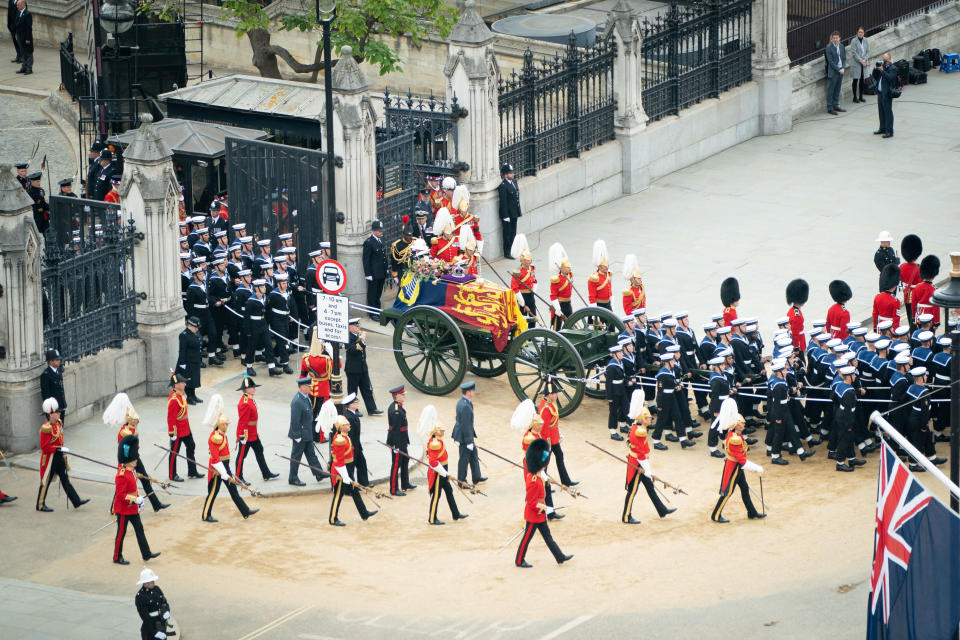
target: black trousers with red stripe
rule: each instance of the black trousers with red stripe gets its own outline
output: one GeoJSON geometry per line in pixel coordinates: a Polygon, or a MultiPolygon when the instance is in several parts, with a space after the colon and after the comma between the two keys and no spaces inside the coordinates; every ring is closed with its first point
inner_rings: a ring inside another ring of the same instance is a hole
{"type": "Polygon", "coordinates": [[[515,563],[519,567],[524,561],[525,555],[535,531],[539,531],[549,549],[558,563],[562,562],[564,555],[555,541],[552,536],[547,522],[531,522],[527,521],[516,556],[515,563]]]}
{"type": "Polygon", "coordinates": [[[117,514],[117,531],[115,542],[113,557],[114,562],[118,561],[122,554],[123,545],[128,523],[132,525],[134,529],[142,557],[145,561],[150,558],[151,552],[143,527],[139,514],[131,514],[129,515],[117,514]]]}
{"type": "Polygon", "coordinates": [[[141,476],[140,481],[145,493],[147,496],[155,512],[160,510],[160,501],[154,492],[146,470],[141,459],[138,457],[136,464],[135,471],[141,476]]]}
{"type": "Polygon", "coordinates": [[[236,468],[237,477],[243,480],[243,464],[246,457],[251,449],[254,453],[263,478],[266,479],[273,474],[268,467],[265,459],[263,446],[259,439],[253,440],[248,440],[240,444],[237,449],[237,455],[235,464],[236,468]]]}
{"type": "Polygon", "coordinates": [[[181,444],[186,445],[186,456],[191,460],[188,463],[188,476],[198,475],[197,468],[195,461],[195,443],[191,433],[184,437],[173,440],[171,447],[171,452],[169,455],[169,478],[172,479],[177,475],[176,470],[176,464],[181,444]]]}
{"type": "Polygon", "coordinates": [[[396,493],[401,490],[406,490],[414,487],[409,480],[409,458],[406,456],[408,445],[404,444],[403,445],[394,447],[391,460],[390,481],[390,493],[396,493]]]}

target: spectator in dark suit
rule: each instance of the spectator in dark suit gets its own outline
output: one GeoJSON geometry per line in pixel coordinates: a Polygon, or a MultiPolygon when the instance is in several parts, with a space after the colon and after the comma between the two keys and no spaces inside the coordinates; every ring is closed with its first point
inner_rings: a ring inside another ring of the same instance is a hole
{"type": "Polygon", "coordinates": [[[14,27],[14,36],[17,42],[19,56],[23,66],[16,72],[28,75],[32,73],[34,47],[32,29],[32,14],[27,10],[25,0],[18,0],[16,6],[17,15],[14,27]]]}
{"type": "Polygon", "coordinates": [[[838,115],[838,113],[847,111],[839,106],[842,83],[847,65],[845,48],[840,42],[840,31],[835,31],[831,34],[830,41],[825,48],[825,55],[827,63],[827,88],[826,95],[827,111],[832,115],[838,115]]]}
{"type": "MultiPolygon", "coordinates": [[[[367,295],[366,302],[367,306],[378,309],[380,308],[382,292],[388,269],[387,255],[383,240],[383,226],[381,220],[373,220],[371,235],[364,242],[362,248],[362,261],[365,278],[367,282],[367,295]]],[[[370,318],[376,318],[376,314],[370,313],[370,318]]]]}
{"type": "Polygon", "coordinates": [[[298,391],[291,402],[291,415],[288,436],[292,441],[291,460],[288,480],[289,484],[296,486],[305,486],[305,483],[299,480],[298,474],[301,458],[306,455],[307,463],[312,467],[311,471],[318,482],[329,476],[322,468],[314,450],[314,425],[311,402],[308,395],[311,387],[311,378],[308,376],[297,379],[298,391]]]}
{"type": "Polygon", "coordinates": [[[462,482],[466,481],[467,466],[470,467],[473,483],[475,485],[486,480],[481,474],[479,462],[479,456],[475,441],[477,436],[475,431],[473,405],[472,400],[476,393],[476,383],[471,381],[461,385],[462,396],[456,406],[456,416],[455,423],[452,433],[452,439],[459,444],[458,471],[458,480],[462,482]]]}
{"type": "Polygon", "coordinates": [[[19,44],[15,34],[15,26],[17,18],[19,12],[17,8],[17,0],[7,0],[7,27],[13,41],[15,47],[16,53],[15,59],[11,60],[12,63],[22,63],[22,58],[19,44]]]}
{"type": "Polygon", "coordinates": [[[879,122],[879,128],[873,134],[880,135],[885,139],[894,136],[894,117],[892,109],[893,92],[898,89],[899,80],[897,67],[892,64],[890,53],[885,53],[882,60],[874,70],[873,75],[877,83],[879,122]]]}
{"type": "Polygon", "coordinates": [[[517,220],[522,214],[521,213],[518,185],[515,178],[515,171],[508,162],[501,166],[502,182],[497,188],[499,200],[499,215],[502,227],[502,244],[504,257],[511,258],[511,247],[516,234],[517,220]]]}

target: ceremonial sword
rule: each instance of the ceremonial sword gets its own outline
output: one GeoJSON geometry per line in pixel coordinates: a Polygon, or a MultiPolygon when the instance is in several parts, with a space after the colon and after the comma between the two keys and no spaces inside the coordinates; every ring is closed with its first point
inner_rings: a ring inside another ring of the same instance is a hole
{"type": "MultiPolygon", "coordinates": [[[[392,496],[388,495],[377,489],[370,487],[351,479],[351,483],[354,484],[363,489],[368,493],[373,492],[375,498],[386,498],[392,500],[392,496]]],[[[275,452],[275,456],[276,456],[310,469],[325,474],[326,477],[330,477],[331,473],[303,462],[299,462],[275,452]]],[[[372,499],[371,499],[378,508],[381,506],[372,499]]]]}
{"type": "MultiPolygon", "coordinates": [[[[646,473],[643,469],[620,457],[608,451],[589,441],[584,442],[619,461],[624,462],[628,465],[638,470],[642,473],[646,473]]],[[[651,480],[659,482],[666,488],[672,489],[675,494],[680,493],[688,495],[683,489],[666,481],[659,477],[651,474],[651,480]]]]}
{"type": "MultiPolygon", "coordinates": [[[[219,473],[216,469],[212,469],[195,461],[184,455],[173,451],[155,443],[154,446],[173,454],[209,472],[214,472],[219,473]]],[[[250,492],[254,497],[263,497],[262,493],[258,490],[245,483],[234,475],[230,475],[230,479],[236,484],[250,492]]]]}
{"type": "MultiPolygon", "coordinates": [[[[170,493],[168,490],[172,484],[168,481],[161,481],[147,475],[134,471],[135,476],[140,479],[144,479],[157,484],[166,492],[170,493]]],[[[76,453],[75,454],[72,450],[67,452],[67,454],[86,461],[113,469],[117,469],[117,466],[90,458],[76,453]]]]}
{"type": "MultiPolygon", "coordinates": [[[[588,496],[587,496],[578,490],[559,483],[548,474],[547,479],[552,483],[558,486],[563,490],[570,494],[573,498],[582,497],[588,500],[588,496]]],[[[527,471],[524,467],[490,450],[479,445],[475,445],[480,449],[524,471],[527,471]]]]}
{"type": "MultiPolygon", "coordinates": [[[[430,469],[436,471],[433,467],[426,462],[381,441],[377,440],[377,442],[389,448],[393,451],[407,457],[407,458],[425,466],[430,469]]],[[[457,480],[456,486],[460,490],[462,495],[472,504],[472,500],[464,493],[461,485],[465,485],[472,493],[479,494],[488,497],[486,494],[479,490],[476,486],[464,481],[457,480]]]]}

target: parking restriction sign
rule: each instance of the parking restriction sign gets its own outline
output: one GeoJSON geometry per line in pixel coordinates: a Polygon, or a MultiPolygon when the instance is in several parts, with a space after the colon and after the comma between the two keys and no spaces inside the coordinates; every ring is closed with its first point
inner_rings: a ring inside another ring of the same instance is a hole
{"type": "Polygon", "coordinates": [[[319,263],[316,270],[316,278],[317,284],[321,290],[328,294],[335,295],[343,291],[346,285],[346,274],[345,269],[342,264],[330,258],[319,263]]]}
{"type": "Polygon", "coordinates": [[[317,293],[317,326],[320,339],[329,342],[334,342],[346,344],[349,340],[348,322],[349,318],[349,299],[343,296],[317,293]]]}

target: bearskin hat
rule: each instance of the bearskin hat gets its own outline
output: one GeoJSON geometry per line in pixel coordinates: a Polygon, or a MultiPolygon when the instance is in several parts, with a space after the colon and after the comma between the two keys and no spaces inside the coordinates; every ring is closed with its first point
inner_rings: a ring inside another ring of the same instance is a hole
{"type": "Polygon", "coordinates": [[[801,305],[806,303],[809,297],[809,286],[808,282],[802,279],[794,279],[787,284],[786,291],[786,300],[788,304],[796,304],[801,305]]]}
{"type": "Polygon", "coordinates": [[[904,260],[911,262],[917,261],[922,252],[922,241],[916,234],[910,234],[903,237],[901,244],[901,254],[904,260]]]}
{"type": "Polygon", "coordinates": [[[919,274],[922,280],[931,280],[938,275],[940,268],[940,259],[935,255],[931,254],[924,257],[919,266],[919,274]]]}
{"type": "Polygon", "coordinates": [[[133,435],[127,435],[118,443],[117,458],[120,465],[136,461],[139,456],[138,448],[139,444],[138,436],[133,435]]]}
{"type": "Polygon", "coordinates": [[[852,298],[852,290],[846,282],[841,280],[835,280],[830,282],[828,287],[831,298],[837,303],[844,304],[852,298]]]}
{"type": "Polygon", "coordinates": [[[740,300],[740,290],[738,280],[732,277],[727,277],[721,284],[720,295],[723,306],[728,307],[733,303],[740,300]]]}
{"type": "Polygon", "coordinates": [[[879,291],[888,291],[896,287],[900,282],[900,266],[897,264],[887,264],[881,272],[879,278],[879,291]]]}
{"type": "Polygon", "coordinates": [[[549,441],[539,438],[530,443],[525,455],[526,468],[529,473],[536,474],[541,470],[546,468],[548,464],[551,450],[549,441]]]}

